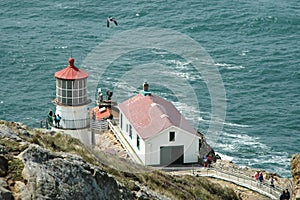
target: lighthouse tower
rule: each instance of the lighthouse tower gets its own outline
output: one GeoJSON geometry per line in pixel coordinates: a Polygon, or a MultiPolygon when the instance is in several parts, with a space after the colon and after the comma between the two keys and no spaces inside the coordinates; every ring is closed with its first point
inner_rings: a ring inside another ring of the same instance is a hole
{"type": "Polygon", "coordinates": [[[90,143],[89,135],[87,132],[90,124],[89,119],[88,105],[91,103],[91,99],[88,98],[87,93],[87,83],[88,73],[78,68],[74,64],[74,59],[70,57],[69,61],[69,65],[65,68],[55,73],[56,83],[56,98],[52,101],[56,106],[55,115],[59,114],[61,117],[60,125],[59,129],[65,132],[70,134],[86,143],[90,143]]]}

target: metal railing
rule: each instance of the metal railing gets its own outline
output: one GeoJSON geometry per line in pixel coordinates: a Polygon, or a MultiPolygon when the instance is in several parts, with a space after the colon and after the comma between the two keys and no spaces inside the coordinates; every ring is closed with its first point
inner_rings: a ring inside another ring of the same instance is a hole
{"type": "Polygon", "coordinates": [[[54,125],[52,118],[50,122],[49,118],[48,116],[45,120],[45,122],[43,120],[41,121],[40,122],[40,128],[44,128],[44,126],[47,129],[52,127],[64,129],[78,129],[89,128],[90,126],[89,118],[78,120],[68,120],[62,119],[60,123],[60,127],[55,127],[55,123],[54,125]],[[42,125],[45,123],[45,125],[46,126],[42,125]]]}
{"type": "Polygon", "coordinates": [[[93,120],[90,120],[91,124],[90,127],[92,131],[96,131],[103,132],[107,130],[108,130],[108,121],[105,119],[95,120],[91,119],[93,120]]]}
{"type": "MultiPolygon", "coordinates": [[[[264,181],[261,183],[256,180],[255,180],[253,176],[249,176],[249,174],[245,174],[242,170],[237,169],[233,169],[219,168],[214,167],[212,168],[206,168],[206,174],[200,174],[196,173],[196,174],[201,175],[213,177],[236,183],[237,184],[258,192],[273,199],[279,199],[280,196],[282,192],[285,188],[282,187],[278,185],[276,185],[273,187],[269,186],[271,185],[266,181],[264,181]]],[[[290,192],[292,192],[291,189],[290,192]]]]}

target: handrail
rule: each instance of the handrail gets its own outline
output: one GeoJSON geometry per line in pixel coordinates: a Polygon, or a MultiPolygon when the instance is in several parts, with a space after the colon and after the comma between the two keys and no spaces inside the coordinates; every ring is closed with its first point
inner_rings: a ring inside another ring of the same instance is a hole
{"type": "Polygon", "coordinates": [[[138,162],[140,164],[142,164],[142,162],[138,156],[137,155],[133,156],[133,153],[136,153],[132,150],[131,152],[128,148],[128,145],[125,144],[123,140],[124,139],[121,139],[118,133],[118,129],[117,131],[115,127],[112,123],[111,120],[107,119],[109,126],[112,131],[118,140],[124,148],[125,149],[127,153],[133,161],[138,162]]]}
{"type": "Polygon", "coordinates": [[[261,193],[268,196],[273,199],[277,199],[281,196],[281,192],[285,189],[279,186],[276,186],[273,188],[267,183],[264,182],[260,184],[255,180],[247,175],[244,174],[242,170],[234,170],[230,171],[223,168],[207,168],[207,172],[205,176],[211,176],[213,177],[212,173],[220,177],[215,177],[218,178],[223,178],[233,182],[240,183],[240,185],[242,185],[246,186],[251,189],[261,193]]]}
{"type": "MultiPolygon", "coordinates": [[[[166,167],[162,168],[162,170],[167,171],[173,174],[182,175],[189,174],[187,175],[200,176],[204,176],[211,177],[235,183],[236,184],[247,188],[262,194],[271,198],[272,199],[279,199],[280,195],[281,195],[284,188],[281,187],[275,184],[275,188],[273,188],[266,182],[261,183],[261,184],[250,175],[249,174],[245,174],[243,170],[237,169],[233,169],[227,168],[229,169],[215,167],[215,166],[207,168],[201,167],[197,166],[187,167],[166,167]]],[[[290,192],[292,191],[291,189],[290,192]]]]}

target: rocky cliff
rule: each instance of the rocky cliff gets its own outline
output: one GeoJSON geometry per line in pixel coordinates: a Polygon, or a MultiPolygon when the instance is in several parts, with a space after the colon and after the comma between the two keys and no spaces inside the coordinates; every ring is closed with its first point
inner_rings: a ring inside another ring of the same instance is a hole
{"type": "Polygon", "coordinates": [[[123,160],[90,147],[84,146],[77,140],[66,135],[45,130],[39,129],[29,129],[25,126],[19,123],[0,121],[0,199],[100,199],[204,199],[240,199],[233,190],[211,182],[207,179],[203,177],[183,176],[176,176],[168,174],[158,170],[139,170],[145,167],[128,164],[123,160]],[[106,162],[102,162],[104,158],[109,159],[128,170],[117,170],[109,166],[106,162]]]}
{"type": "Polygon", "coordinates": [[[294,193],[293,194],[294,198],[292,199],[300,200],[300,154],[296,154],[292,156],[291,163],[291,170],[293,178],[293,183],[294,187],[293,189],[294,193]]]}

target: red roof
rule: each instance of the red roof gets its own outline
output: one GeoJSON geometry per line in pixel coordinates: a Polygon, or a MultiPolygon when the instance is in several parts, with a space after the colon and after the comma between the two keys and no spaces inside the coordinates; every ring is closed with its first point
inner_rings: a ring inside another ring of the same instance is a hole
{"type": "Polygon", "coordinates": [[[170,127],[175,126],[188,132],[195,135],[200,136],[197,132],[184,117],[176,108],[172,103],[158,96],[152,94],[151,96],[144,96],[141,94],[139,94],[119,104],[119,108],[123,113],[138,133],[142,139],[146,139],[153,136],[170,127]]]}
{"type": "Polygon", "coordinates": [[[104,119],[109,117],[111,113],[111,109],[106,107],[104,107],[100,109],[99,108],[98,106],[94,107],[90,112],[91,117],[92,117],[94,112],[96,119],[97,120],[104,119]]]}
{"type": "Polygon", "coordinates": [[[71,58],[69,60],[69,66],[55,73],[55,77],[59,79],[69,80],[73,80],[84,79],[88,77],[88,73],[82,70],[81,70],[75,66],[74,65],[74,60],[75,59],[71,58]]]}

